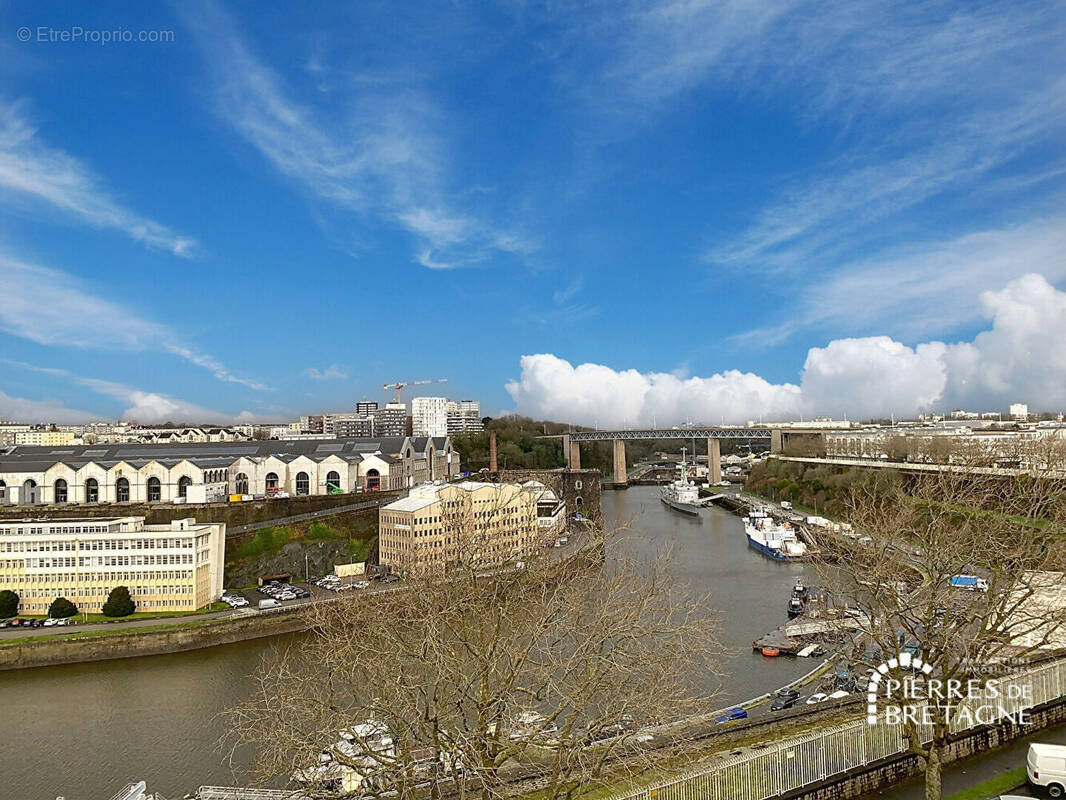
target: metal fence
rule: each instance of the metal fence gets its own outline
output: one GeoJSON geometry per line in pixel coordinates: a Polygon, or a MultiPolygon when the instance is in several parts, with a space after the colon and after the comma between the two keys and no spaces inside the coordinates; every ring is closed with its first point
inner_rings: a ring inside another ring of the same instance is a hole
{"type": "MultiPolygon", "coordinates": [[[[904,752],[908,745],[902,725],[872,724],[862,719],[806,735],[757,746],[754,752],[719,760],[678,777],[633,791],[613,795],[613,800],[767,800],[904,752]]],[[[1026,708],[1039,706],[1066,696],[1066,660],[1056,660],[1000,679],[997,687],[1001,694],[994,702],[999,711],[991,716],[998,719],[1026,708]]],[[[952,723],[953,730],[959,732],[972,726],[972,717],[960,709],[952,723]]]]}

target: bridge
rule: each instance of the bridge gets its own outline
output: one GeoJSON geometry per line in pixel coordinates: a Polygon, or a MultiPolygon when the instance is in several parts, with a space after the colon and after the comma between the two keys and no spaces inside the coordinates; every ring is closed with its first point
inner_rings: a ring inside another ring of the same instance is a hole
{"type": "Polygon", "coordinates": [[[578,431],[541,438],[561,438],[568,469],[580,469],[580,443],[595,441],[614,441],[613,465],[614,469],[614,485],[625,486],[627,481],[625,442],[640,440],[683,440],[706,439],[708,448],[709,483],[714,484],[722,480],[720,445],[720,440],[771,440],[772,450],[775,443],[780,448],[780,433],[770,428],[756,427],[703,427],[660,429],[578,431]]]}

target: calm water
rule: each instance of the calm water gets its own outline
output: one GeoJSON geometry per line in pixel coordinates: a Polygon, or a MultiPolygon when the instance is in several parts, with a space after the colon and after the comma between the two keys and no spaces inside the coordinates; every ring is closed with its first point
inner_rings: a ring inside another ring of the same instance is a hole
{"type": "MultiPolygon", "coordinates": [[[[0,798],[51,800],[62,794],[69,800],[105,800],[128,781],[145,779],[150,789],[176,799],[202,784],[231,784],[236,780],[216,743],[224,731],[217,712],[243,698],[251,689],[251,676],[265,653],[291,639],[280,637],[173,655],[0,673],[0,718],[4,743],[0,750],[0,798]]],[[[724,665],[729,675],[717,706],[739,701],[778,687],[816,665],[806,660],[765,658],[751,653],[751,640],[786,621],[785,604],[796,576],[808,574],[809,566],[775,563],[747,547],[740,519],[719,509],[704,510],[700,521],[668,510],[658,500],[658,487],[635,487],[624,492],[605,492],[602,511],[609,520],[630,519],[632,536],[643,548],[669,544],[674,550],[673,568],[679,579],[709,592],[722,624],[720,637],[730,654],[724,665]]]]}

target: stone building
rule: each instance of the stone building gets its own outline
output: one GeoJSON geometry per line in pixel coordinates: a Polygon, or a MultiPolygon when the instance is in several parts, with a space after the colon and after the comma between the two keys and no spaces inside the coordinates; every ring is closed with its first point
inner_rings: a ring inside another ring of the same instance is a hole
{"type": "Polygon", "coordinates": [[[229,494],[269,496],[281,492],[296,496],[408,488],[429,480],[450,479],[460,474],[459,456],[448,438],[385,437],[373,439],[321,439],[317,440],[224,442],[174,445],[101,445],[57,448],[37,447],[12,447],[0,450],[0,503],[23,505],[85,503],[168,502],[185,499],[191,502],[223,501],[229,494]]]}

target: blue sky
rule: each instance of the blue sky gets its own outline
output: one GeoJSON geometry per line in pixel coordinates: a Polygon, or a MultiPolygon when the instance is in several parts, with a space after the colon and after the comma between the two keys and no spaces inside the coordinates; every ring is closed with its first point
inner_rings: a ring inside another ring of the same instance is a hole
{"type": "Polygon", "coordinates": [[[431,392],[481,399],[487,413],[511,409],[573,421],[618,424],[911,410],[955,404],[1066,407],[1066,364],[1045,337],[1066,327],[1066,7],[1063,3],[689,2],[660,3],[354,4],[4,4],[0,40],[0,412],[5,418],[271,419],[386,398],[387,381],[447,378],[431,392]],[[131,36],[162,30],[163,42],[60,40],[77,29],[131,36]]]}

